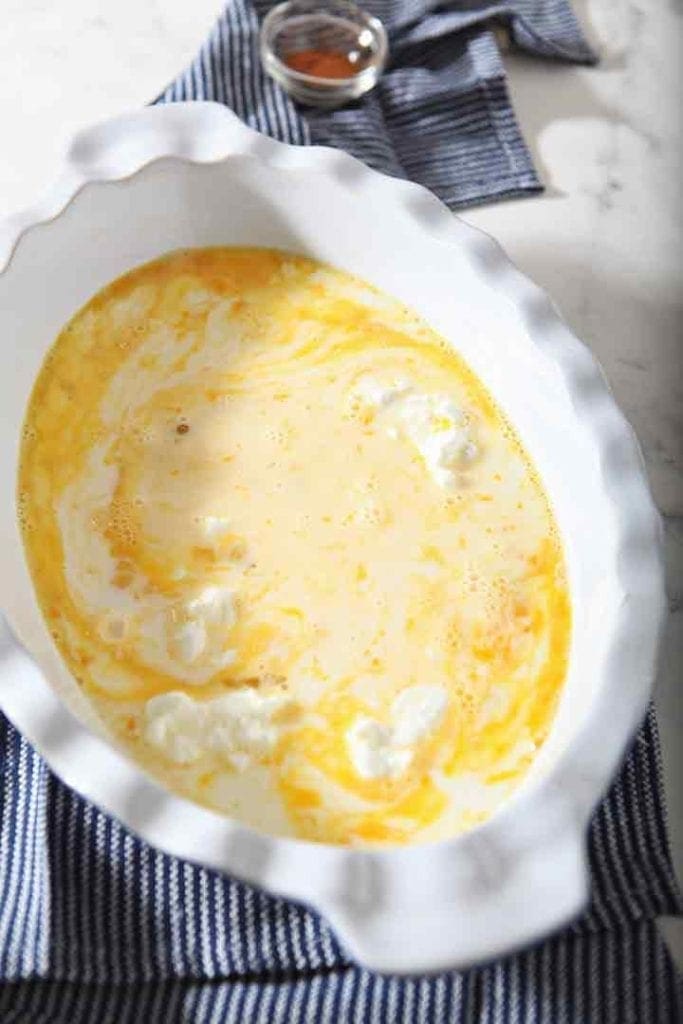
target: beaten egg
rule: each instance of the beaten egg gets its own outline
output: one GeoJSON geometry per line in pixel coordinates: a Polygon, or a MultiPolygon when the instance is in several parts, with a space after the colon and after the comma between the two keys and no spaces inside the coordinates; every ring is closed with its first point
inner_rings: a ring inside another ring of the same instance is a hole
{"type": "Polygon", "coordinates": [[[548,734],[566,671],[570,633],[570,606],[561,543],[541,482],[512,427],[456,350],[410,310],[354,277],[309,259],[271,250],[219,248],[176,252],[133,270],[99,292],[64,328],[45,360],[27,411],[19,471],[19,517],[37,598],[59,651],[114,741],[171,789],[265,831],[336,844],[401,844],[451,836],[486,819],[520,784],[548,734]]]}

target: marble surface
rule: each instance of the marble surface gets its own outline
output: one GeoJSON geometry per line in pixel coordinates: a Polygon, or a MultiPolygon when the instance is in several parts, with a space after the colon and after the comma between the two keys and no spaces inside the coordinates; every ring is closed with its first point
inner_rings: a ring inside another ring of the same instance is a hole
{"type": "MultiPolygon", "coordinates": [[[[683,875],[683,708],[681,680],[683,661],[683,370],[683,151],[679,99],[683,92],[683,5],[680,0],[574,0],[574,8],[601,57],[598,69],[561,66],[506,54],[513,104],[547,189],[542,197],[489,205],[465,212],[465,219],[496,236],[519,266],[550,293],[574,331],[592,347],[641,442],[653,490],[666,522],[671,614],[657,690],[673,853],[680,879],[683,875]]],[[[193,55],[221,5],[219,0],[75,0],[57,6],[44,0],[5,0],[0,28],[0,65],[3,69],[0,114],[4,140],[0,158],[0,215],[32,200],[44,186],[64,142],[75,128],[152,100],[193,55]]],[[[683,962],[682,922],[663,923],[676,957],[683,962]]]]}

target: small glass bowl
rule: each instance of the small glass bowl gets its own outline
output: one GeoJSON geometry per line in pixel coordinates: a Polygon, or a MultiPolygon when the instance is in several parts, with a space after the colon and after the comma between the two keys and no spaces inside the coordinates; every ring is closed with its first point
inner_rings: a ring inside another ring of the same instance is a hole
{"type": "Polygon", "coordinates": [[[331,109],[357,99],[374,87],[385,66],[388,55],[387,34],[381,21],[365,12],[350,0],[316,0],[290,0],[272,8],[263,21],[260,38],[261,59],[266,72],[297,100],[307,105],[331,109]],[[300,65],[312,50],[348,60],[350,74],[346,77],[322,77],[291,67],[289,61],[298,60],[300,65]]]}

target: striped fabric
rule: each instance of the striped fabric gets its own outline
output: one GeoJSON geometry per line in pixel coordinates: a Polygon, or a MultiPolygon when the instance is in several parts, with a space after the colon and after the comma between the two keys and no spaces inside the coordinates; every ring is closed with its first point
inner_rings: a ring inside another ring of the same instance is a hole
{"type": "MultiPolygon", "coordinates": [[[[681,905],[668,853],[655,719],[651,711],[614,786],[594,817],[590,838],[593,891],[590,909],[576,924],[537,947],[483,968],[412,980],[372,975],[350,963],[327,926],[313,912],[213,872],[154,851],[62,784],[15,729],[0,714],[0,1024],[405,1024],[670,1024],[683,1019],[683,1001],[674,968],[653,923],[659,915],[680,913],[681,905]]],[[[492,33],[481,26],[495,16],[507,20],[514,43],[541,56],[590,62],[592,57],[564,0],[438,3],[433,0],[376,0],[367,4],[389,25],[394,62],[377,91],[352,109],[324,114],[299,111],[260,70],[257,47],[258,17],[265,5],[232,0],[195,63],[161,96],[164,101],[207,97],[226,103],[254,127],[286,142],[336,144],[389,173],[417,178],[454,205],[537,190],[539,184],[514,119],[492,33]]]]}
{"type": "Polygon", "coordinates": [[[427,978],[403,979],[374,975],[351,965],[327,927],[314,913],[213,872],[156,852],[62,784],[9,723],[0,717],[0,1017],[2,1024],[276,1024],[578,1024],[672,1024],[683,1019],[681,984],[654,923],[657,916],[682,910],[667,848],[656,724],[651,711],[611,792],[596,813],[589,837],[593,888],[591,907],[577,923],[539,946],[489,966],[427,978]]]}
{"type": "Polygon", "coordinates": [[[83,986],[68,983],[20,984],[13,989],[2,1024],[145,1024],[149,1021],[190,1024],[293,1024],[304,1021],[308,1024],[448,1024],[465,1021],[474,1024],[525,1024],[579,1022],[586,1024],[679,1024],[667,955],[651,923],[644,923],[625,936],[613,934],[550,941],[542,948],[488,969],[407,982],[349,968],[276,980],[205,983],[173,981],[163,985],[146,983],[117,987],[94,987],[85,993],[83,986]]]}
{"type": "Polygon", "coordinates": [[[312,143],[339,147],[387,174],[419,181],[452,207],[540,191],[541,186],[509,101],[502,63],[491,27],[494,22],[507,25],[514,44],[536,55],[590,64],[596,58],[584,40],[566,0],[461,0],[457,3],[441,3],[437,0],[367,0],[363,7],[382,18],[388,30],[392,60],[376,89],[355,105],[333,112],[299,108],[261,70],[258,42],[259,18],[271,5],[269,0],[231,0],[195,62],[161,95],[159,102],[210,98],[230,106],[247,124],[281,141],[298,144],[312,143]]]}

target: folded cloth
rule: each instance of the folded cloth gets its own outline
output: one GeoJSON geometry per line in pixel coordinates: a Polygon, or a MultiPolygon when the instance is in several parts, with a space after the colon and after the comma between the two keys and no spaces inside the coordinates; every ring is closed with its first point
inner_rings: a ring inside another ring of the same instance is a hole
{"type": "MultiPolygon", "coordinates": [[[[386,978],[354,966],[316,913],[222,875],[155,851],[61,783],[19,733],[0,714],[0,1023],[5,1024],[194,1024],[523,1024],[671,1024],[680,1018],[683,1001],[673,965],[655,927],[655,918],[682,910],[667,846],[656,723],[651,710],[613,787],[595,814],[589,838],[593,886],[590,908],[575,924],[534,948],[483,967],[424,978],[386,978]]],[[[251,125],[288,142],[337,144],[391,173],[418,177],[453,205],[536,190],[539,186],[508,102],[500,65],[487,24],[493,16],[506,19],[515,43],[542,56],[588,61],[592,59],[567,5],[559,0],[518,0],[514,3],[462,2],[438,5],[428,0],[380,0],[368,5],[387,22],[395,60],[377,92],[352,108],[329,114],[299,110],[260,70],[257,47],[258,11],[244,0],[233,0],[195,63],[161,99],[211,98],[228,103],[251,125]],[[431,158],[410,140],[428,134],[431,158]]]]}
{"type": "Polygon", "coordinates": [[[593,887],[590,908],[575,924],[534,948],[484,967],[423,978],[393,978],[376,975],[352,965],[328,928],[314,912],[222,875],[155,851],[61,783],[19,733],[0,715],[0,1021],[4,1024],[367,1024],[560,1024],[675,1024],[683,1007],[677,974],[656,929],[655,918],[682,909],[667,848],[656,724],[651,710],[611,791],[596,812],[589,835],[593,887]]]}
{"type": "Polygon", "coordinates": [[[337,146],[385,173],[414,180],[429,188],[451,207],[537,192],[542,189],[510,104],[503,67],[492,28],[496,22],[507,26],[514,45],[539,57],[592,63],[596,58],[585,41],[566,0],[461,0],[449,3],[436,0],[368,0],[362,6],[383,20],[389,33],[391,61],[375,89],[356,104],[331,112],[299,107],[263,72],[259,55],[259,20],[272,4],[265,0],[231,0],[195,62],[161,95],[160,102],[190,99],[211,99],[226,104],[254,128],[287,143],[337,146]]]}

